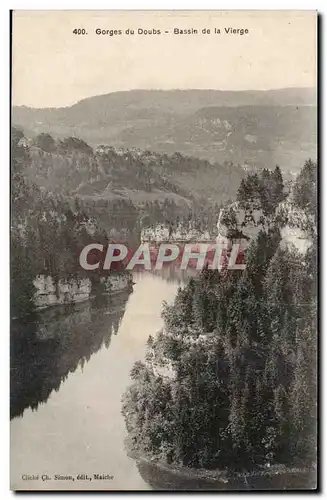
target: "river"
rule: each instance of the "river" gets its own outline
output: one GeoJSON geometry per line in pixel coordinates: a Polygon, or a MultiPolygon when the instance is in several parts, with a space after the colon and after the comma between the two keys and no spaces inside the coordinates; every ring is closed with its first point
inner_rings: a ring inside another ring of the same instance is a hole
{"type": "Polygon", "coordinates": [[[120,294],[110,299],[108,303],[83,303],[63,311],[56,308],[45,311],[27,326],[15,322],[12,329],[11,367],[11,489],[77,489],[146,490],[152,488],[141,476],[133,460],[127,456],[124,445],[126,434],[125,426],[121,411],[121,396],[130,382],[129,373],[135,361],[143,358],[148,337],[162,327],[161,310],[163,300],[172,301],[179,285],[177,278],[166,279],[147,273],[134,274],[134,290],[130,295],[120,294]],[[77,473],[86,475],[101,474],[111,476],[105,480],[76,480],[77,473]],[[74,475],[75,481],[54,479],[54,475],[74,475]],[[26,480],[25,475],[40,477],[26,480]],[[50,478],[42,482],[42,475],[46,475],[50,478]]]}
{"type": "Polygon", "coordinates": [[[127,455],[124,442],[126,437],[125,423],[121,413],[121,398],[130,382],[129,374],[134,362],[144,358],[146,342],[150,334],[157,332],[162,326],[161,312],[163,301],[172,302],[181,281],[185,281],[187,276],[181,276],[171,267],[156,275],[146,272],[133,274],[134,286],[133,292],[123,293],[64,308],[54,307],[40,313],[27,323],[13,322],[11,336],[11,488],[18,490],[158,490],[191,490],[312,488],[316,482],[315,474],[287,474],[244,481],[240,479],[228,485],[179,475],[172,471],[163,470],[150,463],[137,463],[127,455]],[[55,476],[70,476],[74,479],[55,479],[55,476]],[[101,479],[94,479],[94,474],[98,474],[101,479]]]}

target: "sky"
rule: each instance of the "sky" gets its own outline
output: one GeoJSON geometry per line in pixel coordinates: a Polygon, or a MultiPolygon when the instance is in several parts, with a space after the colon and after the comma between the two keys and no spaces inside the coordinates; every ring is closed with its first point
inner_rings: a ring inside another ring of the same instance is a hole
{"type": "Polygon", "coordinates": [[[178,89],[263,90],[288,87],[316,87],[316,13],[312,11],[109,11],[15,11],[13,15],[12,58],[12,94],[13,104],[35,107],[56,107],[69,106],[84,98],[117,91],[137,89],[178,89]],[[242,35],[226,33],[224,28],[248,29],[250,33],[242,35]],[[121,35],[97,35],[95,29],[106,30],[121,30],[121,35]],[[174,29],[198,29],[198,34],[173,34],[174,29]],[[139,28],[145,30],[160,30],[161,34],[137,34],[139,28]],[[86,29],[87,35],[73,34],[74,29],[86,29]],[[128,29],[134,29],[134,35],[124,33],[128,29]],[[203,29],[210,30],[210,34],[202,33],[203,29]],[[213,33],[216,27],[220,34],[213,33]]]}

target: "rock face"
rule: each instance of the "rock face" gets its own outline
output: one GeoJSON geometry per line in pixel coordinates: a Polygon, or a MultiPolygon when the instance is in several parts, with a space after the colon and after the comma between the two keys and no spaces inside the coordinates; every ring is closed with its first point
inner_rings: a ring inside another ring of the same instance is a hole
{"type": "Polygon", "coordinates": [[[245,208],[241,207],[237,201],[227,207],[220,210],[217,226],[218,234],[217,243],[228,239],[230,243],[235,242],[239,242],[242,248],[246,248],[249,242],[256,237],[260,230],[268,228],[270,221],[265,217],[264,217],[262,209],[256,204],[250,204],[245,208]]]}
{"type": "Polygon", "coordinates": [[[165,339],[174,338],[174,340],[178,340],[183,345],[185,349],[190,349],[196,346],[200,346],[205,349],[210,348],[210,346],[215,340],[215,334],[211,333],[201,334],[194,337],[194,332],[187,334],[184,331],[183,334],[171,336],[168,331],[161,329],[154,337],[155,341],[153,345],[148,346],[148,350],[146,360],[146,364],[149,369],[152,370],[155,376],[159,376],[167,380],[172,380],[176,379],[178,374],[176,369],[176,365],[167,354],[165,347],[165,339]]]}
{"type": "Polygon", "coordinates": [[[287,247],[294,246],[300,253],[305,254],[312,244],[312,240],[317,236],[316,231],[316,224],[313,216],[296,206],[292,202],[291,196],[289,199],[279,205],[276,212],[276,219],[280,222],[282,227],[281,232],[282,240],[281,244],[287,247]]]}
{"type": "Polygon", "coordinates": [[[126,272],[126,273],[111,274],[107,277],[101,278],[101,283],[103,283],[105,287],[106,292],[112,294],[118,293],[125,290],[132,289],[133,282],[132,275],[126,272]]]}
{"type": "Polygon", "coordinates": [[[304,231],[299,228],[286,226],[281,229],[281,238],[282,236],[281,246],[287,248],[295,247],[303,256],[312,245],[312,240],[309,239],[304,231]]]}
{"type": "Polygon", "coordinates": [[[282,224],[291,228],[296,228],[300,229],[304,233],[309,234],[316,235],[316,224],[313,216],[303,210],[295,205],[292,201],[292,197],[288,197],[290,198],[284,202],[280,203],[277,209],[276,213],[276,217],[278,217],[282,224]]]}
{"type": "Polygon", "coordinates": [[[276,222],[281,229],[281,245],[287,247],[294,246],[299,252],[304,254],[311,245],[315,230],[315,223],[314,218],[294,204],[290,195],[287,200],[279,204],[274,214],[270,216],[265,216],[261,208],[255,203],[250,203],[244,208],[240,207],[238,201],[221,210],[217,224],[218,233],[217,242],[228,241],[229,244],[236,242],[240,244],[240,248],[245,249],[261,230],[267,230],[276,222]]]}
{"type": "Polygon", "coordinates": [[[51,276],[38,275],[33,282],[36,289],[34,296],[34,303],[37,309],[41,309],[55,305],[67,304],[80,302],[88,299],[91,292],[91,283],[89,279],[75,280],[60,280],[56,284],[51,276]]]}
{"type": "Polygon", "coordinates": [[[295,205],[291,195],[283,202],[279,203],[275,212],[270,215],[264,215],[263,211],[259,202],[255,201],[242,204],[235,202],[221,209],[219,215],[216,234],[207,230],[199,230],[193,227],[191,221],[188,227],[179,223],[175,228],[164,224],[143,228],[140,241],[153,243],[172,242],[211,242],[215,241],[219,243],[225,242],[229,244],[238,243],[241,250],[245,250],[251,241],[257,237],[258,233],[262,230],[266,231],[276,223],[281,228],[282,244],[287,245],[293,244],[301,253],[305,253],[311,243],[311,239],[314,234],[315,222],[313,217],[295,205]]]}
{"type": "Polygon", "coordinates": [[[167,225],[163,224],[158,224],[158,225],[151,227],[144,228],[141,233],[141,242],[155,242],[159,243],[164,242],[211,242],[215,239],[215,235],[211,235],[209,231],[201,231],[195,228],[193,228],[191,224],[187,227],[183,226],[182,224],[178,224],[176,228],[171,228],[167,225]]]}
{"type": "MultiPolygon", "coordinates": [[[[43,309],[51,306],[77,303],[90,299],[92,288],[91,280],[87,278],[80,279],[60,280],[56,283],[51,276],[39,275],[34,279],[33,283],[36,290],[34,294],[33,301],[36,309],[43,309]]],[[[104,286],[105,292],[114,294],[132,288],[132,275],[125,273],[116,273],[100,279],[104,286]]]]}

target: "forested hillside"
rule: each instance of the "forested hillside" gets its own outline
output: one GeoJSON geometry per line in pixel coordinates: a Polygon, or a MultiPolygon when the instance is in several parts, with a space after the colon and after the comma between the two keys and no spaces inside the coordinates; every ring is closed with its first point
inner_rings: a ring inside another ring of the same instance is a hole
{"type": "Polygon", "coordinates": [[[86,199],[129,199],[139,205],[146,201],[158,201],[170,200],[180,205],[187,205],[194,201],[210,200],[216,202],[223,202],[234,197],[239,183],[244,174],[242,169],[233,165],[211,164],[207,161],[201,160],[176,153],[171,156],[135,149],[131,150],[119,149],[104,145],[97,146],[94,150],[82,140],[75,137],[70,137],[63,140],[56,140],[49,134],[42,133],[32,140],[22,139],[29,154],[30,162],[26,174],[32,182],[48,189],[71,197],[77,195],[86,199]]]}
{"type": "Polygon", "coordinates": [[[199,228],[215,227],[221,203],[236,194],[237,179],[242,178],[243,173],[236,168],[226,168],[176,154],[172,157],[164,156],[147,152],[118,150],[102,145],[95,151],[83,141],[72,137],[62,140],[55,140],[48,134],[41,134],[32,141],[27,140],[22,131],[12,128],[12,250],[11,266],[12,284],[12,309],[15,316],[29,311],[32,307],[33,279],[38,275],[50,276],[56,281],[84,276],[85,272],[79,264],[79,255],[83,247],[91,241],[103,244],[116,241],[125,242],[132,246],[139,242],[142,228],[153,224],[164,223],[170,225],[193,223],[199,228]],[[198,172],[200,167],[203,175],[198,172]]]}
{"type": "MultiPolygon", "coordinates": [[[[267,230],[261,230],[251,243],[245,255],[246,270],[242,271],[224,269],[220,272],[205,269],[198,278],[190,280],[184,288],[180,288],[173,304],[163,307],[164,330],[149,338],[145,362],[137,362],[131,372],[132,384],[124,396],[123,411],[132,449],[136,455],[180,466],[243,472],[266,469],[274,466],[309,467],[314,464],[316,457],[317,342],[316,338],[317,318],[316,285],[317,243],[313,231],[306,232],[310,245],[305,255],[299,253],[296,248],[283,245],[281,231],[286,221],[277,217],[267,230]]],[[[316,164],[308,160],[292,189],[292,204],[316,218],[316,164]]],[[[238,192],[238,199],[243,205],[254,191],[269,215],[272,207],[262,195],[262,185],[258,178],[249,177],[242,184],[238,192]]],[[[275,186],[283,186],[283,180],[277,170],[275,186]]],[[[282,197],[276,190],[275,210],[282,197]]]]}
{"type": "Polygon", "coordinates": [[[22,133],[13,128],[12,135],[12,179],[11,230],[11,311],[14,316],[30,313],[33,309],[33,298],[34,288],[33,281],[37,275],[52,276],[57,283],[62,278],[83,277],[83,269],[79,265],[78,256],[82,248],[92,237],[104,240],[105,234],[100,231],[95,221],[90,219],[79,207],[74,200],[70,202],[60,195],[52,193],[36,185],[29,180],[29,170],[31,166],[31,158],[28,151],[20,142],[23,137],[22,133]]]}

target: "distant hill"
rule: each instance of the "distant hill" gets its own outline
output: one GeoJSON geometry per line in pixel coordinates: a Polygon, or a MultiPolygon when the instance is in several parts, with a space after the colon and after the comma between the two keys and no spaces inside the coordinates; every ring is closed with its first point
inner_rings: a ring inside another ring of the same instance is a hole
{"type": "Polygon", "coordinates": [[[176,150],[188,156],[194,156],[223,164],[232,162],[246,167],[265,167],[272,168],[278,163],[284,171],[299,171],[304,161],[309,157],[316,158],[316,94],[314,89],[304,88],[291,88],[265,91],[174,90],[170,91],[150,90],[138,90],[113,93],[84,99],[71,107],[38,109],[22,106],[13,108],[13,124],[24,128],[25,134],[32,136],[46,131],[58,138],[73,136],[81,138],[93,146],[100,144],[109,144],[115,147],[138,148],[172,155],[176,150]]]}

